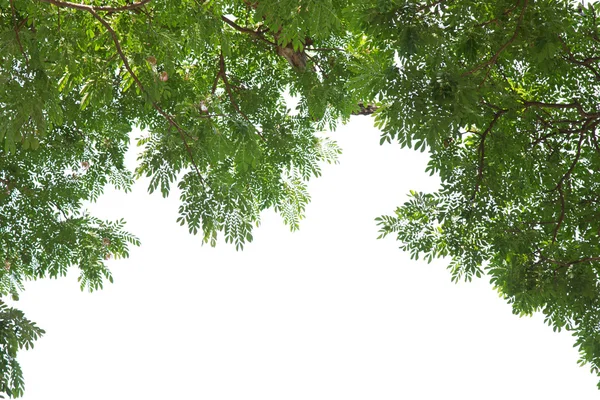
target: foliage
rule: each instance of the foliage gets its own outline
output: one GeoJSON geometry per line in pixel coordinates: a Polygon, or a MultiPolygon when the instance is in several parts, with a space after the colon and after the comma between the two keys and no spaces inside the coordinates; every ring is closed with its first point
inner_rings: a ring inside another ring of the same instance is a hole
{"type": "MultiPolygon", "coordinates": [[[[0,0],[0,263],[0,295],[18,297],[23,280],[63,276],[71,265],[80,267],[82,289],[96,290],[112,278],[103,261],[109,257],[127,257],[129,245],[139,245],[138,239],[124,230],[124,222],[101,221],[86,213],[84,203],[96,200],[108,183],[127,191],[137,177],[150,177],[149,191],[167,196],[174,184],[181,190],[178,222],[213,246],[220,235],[239,250],[249,241],[264,209],[274,208],[292,229],[297,229],[309,198],[306,181],[320,175],[320,162],[334,162],[341,149],[318,134],[355,114],[375,114],[376,125],[382,130],[381,140],[431,153],[428,171],[441,177],[441,190],[431,194],[416,193],[392,215],[378,218],[382,236],[394,233],[414,258],[449,257],[453,280],[486,274],[519,315],[542,310],[555,330],[573,330],[583,359],[599,374],[600,352],[598,271],[600,223],[598,218],[600,150],[596,135],[600,114],[597,101],[600,79],[596,4],[581,6],[566,0],[425,1],[413,0],[141,0],[137,2],[88,0],[84,4],[55,0],[0,0]],[[133,173],[124,167],[124,157],[134,125],[141,128],[139,164],[133,173]],[[286,95],[297,97],[296,110],[288,109],[286,95]]],[[[5,394],[18,395],[22,390],[19,369],[2,370],[5,394]]],[[[2,352],[16,348],[1,344],[2,352]]]]}
{"type": "Polygon", "coordinates": [[[579,5],[566,1],[522,1],[440,2],[430,8],[389,1],[382,11],[380,2],[365,2],[361,20],[376,46],[385,37],[385,46],[378,47],[382,55],[370,56],[380,70],[397,69],[377,90],[387,107],[376,117],[382,129],[382,141],[397,140],[404,146],[431,152],[428,170],[441,176],[441,189],[433,194],[415,193],[392,215],[378,218],[382,236],[394,234],[413,258],[449,257],[453,280],[488,274],[497,290],[512,306],[515,314],[528,315],[541,310],[552,329],[573,331],[583,364],[590,363],[593,373],[600,373],[600,249],[599,188],[600,148],[596,132],[600,119],[598,96],[600,90],[598,4],[579,5]],[[394,35],[388,34],[392,26],[398,26],[394,35]]]}
{"type": "Polygon", "coordinates": [[[32,322],[25,318],[23,312],[9,307],[4,303],[0,301],[0,393],[4,393],[11,397],[20,397],[23,393],[24,386],[21,368],[16,358],[18,349],[28,349],[33,347],[33,342],[39,338],[45,332],[32,322]]]}

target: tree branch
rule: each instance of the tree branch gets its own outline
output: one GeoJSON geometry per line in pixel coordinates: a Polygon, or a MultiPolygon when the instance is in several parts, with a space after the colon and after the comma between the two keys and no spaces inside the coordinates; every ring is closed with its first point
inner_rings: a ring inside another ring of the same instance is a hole
{"type": "Polygon", "coordinates": [[[252,29],[240,26],[226,17],[221,15],[222,22],[223,21],[230,26],[236,30],[240,32],[248,34],[265,42],[272,46],[277,46],[277,44],[269,40],[264,37],[264,31],[256,31],[252,29]]]}
{"type": "Polygon", "coordinates": [[[539,254],[540,260],[552,263],[559,266],[553,270],[556,272],[561,268],[569,267],[573,265],[583,263],[600,261],[600,257],[587,257],[579,259],[572,261],[565,262],[552,259],[545,256],[537,249],[537,253],[539,254]]]}
{"type": "MultiPolygon", "coordinates": [[[[110,34],[113,40],[117,52],[125,68],[131,76],[142,93],[147,93],[147,92],[137,75],[133,70],[122,49],[118,36],[109,23],[96,12],[96,7],[80,5],[83,7],[73,4],[73,5],[78,7],[64,6],[89,12],[93,17],[103,25],[110,34]]],[[[202,185],[205,186],[205,182],[194,159],[193,154],[185,138],[186,132],[175,120],[172,116],[167,113],[154,101],[152,103],[153,108],[167,120],[178,132],[190,159],[190,161],[202,185]]],[[[119,8],[119,12],[134,6],[138,7],[148,2],[151,0],[143,0],[137,3],[119,8]]],[[[38,1],[46,2],[60,6],[63,4],[72,4],[61,2],[54,0],[40,0],[38,1]]],[[[103,7],[100,11],[108,11],[109,7],[103,7]]]]}
{"type": "Polygon", "coordinates": [[[252,126],[253,126],[260,138],[264,141],[266,141],[261,131],[257,129],[249,118],[240,108],[237,102],[234,97],[229,80],[227,76],[224,57],[221,50],[219,62],[219,71],[216,79],[213,85],[213,94],[217,83],[219,78],[222,80],[225,86],[225,90],[232,105],[237,112],[252,126]]]}
{"type": "Polygon", "coordinates": [[[126,11],[131,11],[144,6],[152,0],[141,0],[137,2],[118,7],[102,6],[95,6],[83,4],[69,2],[57,0],[38,0],[38,1],[52,4],[58,7],[75,9],[90,12],[113,12],[111,13],[126,11]]]}
{"type": "Polygon", "coordinates": [[[513,34],[509,40],[503,44],[497,52],[489,59],[485,62],[466,72],[461,75],[463,76],[467,76],[472,74],[476,72],[485,67],[490,66],[496,63],[498,58],[502,52],[512,44],[516,39],[522,23],[525,11],[527,7],[529,0],[525,0],[519,16],[517,22],[515,30],[513,34]]]}
{"type": "Polygon", "coordinates": [[[494,114],[494,118],[493,119],[486,130],[481,134],[481,139],[479,147],[479,153],[480,157],[477,177],[476,180],[477,180],[473,195],[472,194],[471,201],[475,199],[476,195],[479,190],[481,182],[483,178],[483,174],[485,154],[485,141],[488,134],[489,134],[500,117],[509,110],[500,110],[494,114]]]}
{"type": "Polygon", "coordinates": [[[557,238],[558,233],[563,221],[564,221],[565,213],[565,202],[564,193],[562,189],[562,183],[561,181],[557,187],[557,189],[559,193],[561,205],[561,210],[557,223],[553,232],[553,236],[552,243],[555,243],[557,238]]]}
{"type": "Polygon", "coordinates": [[[581,150],[584,136],[583,131],[580,133],[580,137],[577,146],[577,150],[575,158],[567,171],[562,177],[557,184],[553,190],[558,190],[560,191],[562,187],[562,183],[568,178],[574,169],[579,160],[581,154],[581,150]]]}
{"type": "Polygon", "coordinates": [[[558,37],[562,45],[564,51],[567,53],[569,61],[577,65],[585,67],[593,73],[596,79],[600,81],[600,72],[591,64],[595,62],[600,61],[600,57],[589,57],[582,60],[578,60],[574,55],[563,39],[559,35],[558,37]]]}
{"type": "Polygon", "coordinates": [[[16,12],[14,5],[14,1],[10,0],[11,11],[12,13],[13,25],[17,43],[21,52],[24,57],[27,68],[29,68],[29,61],[21,42],[19,32],[20,27],[17,23],[17,19],[16,12]]]}

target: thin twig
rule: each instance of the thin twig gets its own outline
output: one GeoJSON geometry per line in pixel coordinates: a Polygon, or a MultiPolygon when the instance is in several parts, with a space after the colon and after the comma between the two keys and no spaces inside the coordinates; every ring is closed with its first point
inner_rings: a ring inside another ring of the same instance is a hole
{"type": "Polygon", "coordinates": [[[577,101],[569,103],[548,103],[536,101],[523,101],[523,105],[527,108],[534,107],[540,108],[563,109],[576,109],[581,116],[587,118],[596,118],[600,117],[600,112],[592,113],[586,112],[581,104],[577,101]]]}
{"type": "Polygon", "coordinates": [[[248,34],[265,42],[272,46],[277,46],[277,44],[269,40],[264,37],[264,32],[266,31],[254,30],[249,28],[243,27],[237,24],[226,17],[221,15],[222,22],[223,21],[230,26],[236,30],[240,32],[248,34]]]}
{"type": "Polygon", "coordinates": [[[562,188],[562,184],[570,175],[574,169],[579,160],[581,153],[582,145],[584,137],[583,130],[580,134],[580,137],[577,146],[577,151],[574,159],[571,165],[567,171],[562,177],[557,184],[553,190],[559,190],[562,188]]]}
{"type": "MultiPolygon", "coordinates": [[[[529,0],[525,0],[519,16],[517,22],[515,30],[513,34],[509,40],[503,44],[497,52],[489,59],[485,62],[466,72],[461,75],[463,76],[467,76],[472,74],[476,72],[485,67],[495,64],[497,60],[501,53],[513,43],[517,38],[529,0]]],[[[487,79],[487,73],[486,76],[487,79]]]]}
{"type": "Polygon", "coordinates": [[[582,263],[600,261],[600,257],[587,257],[579,259],[573,261],[565,262],[552,259],[545,256],[538,250],[537,252],[541,260],[560,266],[553,270],[556,272],[561,268],[570,267],[573,265],[582,263]]]}
{"type": "Polygon", "coordinates": [[[479,190],[481,182],[483,178],[483,174],[485,155],[485,141],[488,134],[489,134],[500,117],[509,110],[500,110],[494,114],[494,118],[493,119],[486,130],[481,134],[481,138],[479,148],[479,153],[480,157],[477,177],[476,180],[477,180],[473,195],[472,194],[471,201],[473,201],[476,195],[479,190]]]}
{"type": "Polygon", "coordinates": [[[125,11],[131,11],[144,6],[152,0],[141,0],[137,2],[118,7],[102,6],[95,6],[83,4],[69,2],[57,0],[38,0],[38,1],[52,4],[59,7],[75,9],[91,12],[91,11],[98,12],[109,12],[113,13],[125,11]]]}
{"type": "MultiPolygon", "coordinates": [[[[133,70],[122,49],[118,36],[109,23],[105,20],[96,12],[95,8],[90,6],[76,7],[65,5],[64,7],[79,9],[89,12],[93,17],[103,25],[110,34],[113,40],[117,52],[125,68],[131,76],[142,93],[148,93],[137,75],[133,70]]],[[[152,103],[153,108],[167,120],[178,132],[190,159],[191,164],[195,170],[202,185],[205,186],[205,182],[194,159],[193,154],[185,138],[186,132],[175,120],[172,116],[167,113],[154,101],[152,103]]],[[[40,0],[38,1],[48,2],[58,6],[63,6],[60,4],[73,4],[71,3],[58,2],[54,0],[40,0]]],[[[143,0],[138,3],[135,3],[129,6],[144,4],[151,0],[143,0]]],[[[107,11],[105,6],[101,11],[107,11]]]]}
{"type": "Polygon", "coordinates": [[[10,0],[10,3],[12,15],[14,30],[16,38],[19,48],[25,59],[26,66],[29,68],[29,61],[21,42],[19,32],[20,27],[17,23],[17,19],[16,12],[14,5],[14,1],[10,0]]]}
{"type": "Polygon", "coordinates": [[[565,202],[564,193],[562,189],[562,183],[561,181],[557,187],[557,189],[560,197],[561,207],[561,212],[553,233],[553,238],[552,243],[555,243],[557,238],[558,233],[563,221],[564,221],[565,213],[565,202]]]}
{"type": "Polygon", "coordinates": [[[574,55],[570,49],[560,35],[557,36],[562,45],[564,51],[567,53],[568,57],[567,57],[569,61],[577,65],[582,66],[586,68],[592,72],[597,80],[600,80],[600,74],[598,70],[591,64],[600,60],[600,57],[589,57],[583,60],[578,60],[574,55]]]}
{"type": "Polygon", "coordinates": [[[219,62],[219,72],[217,75],[223,82],[225,86],[225,90],[232,105],[237,112],[252,126],[253,126],[260,138],[264,141],[266,141],[261,131],[257,129],[249,118],[240,108],[233,94],[229,80],[227,76],[224,57],[221,51],[219,62]]]}

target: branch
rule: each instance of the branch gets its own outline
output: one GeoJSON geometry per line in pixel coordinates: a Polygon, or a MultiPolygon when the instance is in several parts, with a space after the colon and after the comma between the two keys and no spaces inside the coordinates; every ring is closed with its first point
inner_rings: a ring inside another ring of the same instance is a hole
{"type": "Polygon", "coordinates": [[[574,101],[571,103],[547,103],[536,101],[523,101],[523,105],[527,108],[534,107],[542,108],[561,109],[576,109],[581,116],[588,118],[596,118],[600,117],[600,112],[592,113],[586,112],[583,107],[578,101],[574,101]]]}
{"type": "MultiPolygon", "coordinates": [[[[490,20],[474,25],[474,27],[479,28],[484,27],[492,23],[500,24],[499,23],[499,18],[497,17],[490,20]]],[[[506,16],[510,14],[518,7],[519,1],[517,1],[517,3],[513,6],[503,11],[502,16],[506,16]]]]}
{"type": "Polygon", "coordinates": [[[221,15],[222,22],[223,21],[236,30],[240,32],[248,34],[265,42],[272,46],[277,46],[277,44],[269,40],[264,37],[264,31],[256,31],[252,29],[240,26],[226,17],[221,15]]]}
{"type": "Polygon", "coordinates": [[[600,60],[600,57],[589,57],[581,61],[576,58],[569,48],[564,40],[559,36],[558,37],[561,43],[564,51],[568,54],[568,60],[577,65],[582,66],[586,68],[592,72],[597,80],[600,80],[600,72],[591,64],[598,61],[600,60]]]}
{"type": "Polygon", "coordinates": [[[595,131],[593,130],[591,133],[591,139],[595,148],[598,153],[600,153],[600,146],[597,139],[595,131]]]}
{"type": "Polygon", "coordinates": [[[561,181],[557,187],[557,189],[559,193],[561,204],[561,212],[553,233],[553,236],[552,243],[555,243],[557,238],[558,233],[563,221],[564,221],[565,213],[565,201],[564,194],[562,188],[562,183],[561,181]]]}
{"type": "Polygon", "coordinates": [[[575,158],[567,171],[562,177],[557,184],[553,190],[557,190],[561,191],[562,187],[562,183],[568,178],[574,169],[579,160],[581,154],[581,150],[584,136],[583,131],[580,133],[580,137],[577,146],[577,150],[575,158]]]}
{"type": "Polygon", "coordinates": [[[217,75],[216,79],[213,85],[213,94],[217,83],[219,78],[222,80],[225,86],[225,90],[235,110],[254,128],[263,141],[266,141],[261,131],[257,129],[249,118],[240,108],[237,102],[234,97],[232,92],[230,83],[226,73],[225,62],[222,50],[220,54],[219,65],[219,71],[217,75]]]}
{"type": "Polygon", "coordinates": [[[20,27],[17,23],[16,12],[14,5],[14,1],[10,0],[10,3],[15,34],[16,38],[19,48],[25,59],[25,62],[28,69],[29,67],[29,61],[27,56],[25,52],[24,51],[20,38],[19,31],[20,27]]]}
{"type": "Polygon", "coordinates": [[[600,257],[587,257],[579,259],[573,261],[565,262],[552,259],[549,258],[545,256],[538,250],[537,249],[537,253],[539,254],[541,260],[549,262],[557,265],[560,267],[555,268],[553,272],[557,272],[560,268],[569,267],[576,264],[590,262],[600,261],[600,257]]]}
{"type": "Polygon", "coordinates": [[[498,58],[503,51],[515,41],[518,35],[519,30],[522,23],[525,11],[529,0],[524,0],[524,3],[517,21],[517,25],[513,34],[509,40],[503,44],[500,48],[489,60],[462,74],[462,76],[467,76],[472,74],[476,72],[485,67],[490,66],[496,63],[498,58]]]}
{"type": "Polygon", "coordinates": [[[480,186],[483,176],[484,163],[485,153],[485,140],[488,134],[489,134],[500,117],[509,110],[500,110],[494,114],[494,118],[493,119],[486,130],[482,133],[479,147],[479,151],[480,157],[477,177],[476,180],[477,180],[473,195],[472,194],[471,201],[473,201],[476,195],[479,190],[480,186]]]}
{"type": "Polygon", "coordinates": [[[75,9],[90,12],[109,12],[113,13],[118,12],[135,10],[136,9],[142,7],[148,3],[153,0],[140,0],[139,2],[128,4],[124,6],[117,7],[103,6],[95,6],[83,4],[69,2],[57,0],[38,0],[38,1],[52,4],[58,7],[75,9]]]}
{"type": "Polygon", "coordinates": [[[332,52],[334,51],[341,52],[345,53],[345,50],[340,48],[306,48],[306,51],[323,52],[332,52]]]}
{"type": "Polygon", "coordinates": [[[431,3],[422,5],[422,6],[416,9],[417,12],[421,12],[425,10],[430,9],[444,2],[446,0],[438,0],[431,3]]]}
{"type": "Polygon", "coordinates": [[[359,110],[355,111],[352,112],[352,115],[370,115],[377,111],[378,109],[379,108],[375,105],[371,104],[365,104],[361,102],[362,103],[358,103],[359,110]]]}
{"type": "MultiPolygon", "coordinates": [[[[83,8],[79,7],[68,7],[87,11],[107,29],[111,36],[115,45],[116,50],[125,68],[132,77],[140,91],[147,94],[147,92],[140,80],[131,67],[122,49],[118,36],[109,23],[98,14],[95,7],[82,5],[83,8]]],[[[205,186],[204,180],[194,159],[191,149],[185,139],[186,132],[175,120],[172,116],[168,114],[154,101],[152,103],[153,108],[163,116],[170,124],[176,128],[183,142],[191,163],[196,172],[199,179],[203,186],[205,186]]],[[[123,7],[129,7],[137,5],[137,7],[150,1],[151,0],[143,0],[138,3],[123,7]]],[[[62,5],[55,3],[63,3],[52,0],[39,0],[39,1],[51,3],[60,6],[62,5]]],[[[108,11],[105,6],[101,11],[108,11]]],[[[73,4],[71,3],[64,3],[65,4],[73,4]]]]}

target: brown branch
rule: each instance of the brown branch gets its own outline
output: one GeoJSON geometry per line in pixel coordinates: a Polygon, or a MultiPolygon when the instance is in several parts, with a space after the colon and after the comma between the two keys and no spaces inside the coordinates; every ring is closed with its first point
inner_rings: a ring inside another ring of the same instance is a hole
{"type": "Polygon", "coordinates": [[[306,51],[325,52],[331,52],[335,51],[340,52],[344,52],[345,54],[345,50],[340,48],[306,48],[306,51]]]}
{"type": "MultiPolygon", "coordinates": [[[[519,16],[517,22],[515,30],[513,34],[509,40],[503,44],[497,52],[489,59],[485,62],[480,64],[474,68],[462,74],[462,76],[467,76],[472,74],[478,71],[483,68],[490,66],[496,63],[498,58],[502,52],[512,44],[516,39],[518,35],[529,0],[525,0],[519,16]]],[[[489,73],[488,71],[486,78],[489,73]]]]}
{"type": "Polygon", "coordinates": [[[217,75],[217,80],[212,88],[216,88],[216,84],[219,78],[222,80],[225,86],[225,90],[232,105],[237,112],[252,126],[253,126],[260,138],[264,141],[266,141],[261,131],[257,129],[249,118],[240,108],[233,94],[229,80],[227,76],[224,57],[221,51],[219,62],[219,71],[217,75]]]}
{"type": "MultiPolygon", "coordinates": [[[[27,68],[29,68],[29,61],[27,56],[22,45],[22,43],[20,39],[19,30],[22,25],[18,25],[17,22],[16,10],[15,9],[13,0],[10,0],[10,3],[12,15],[14,30],[16,38],[19,48],[21,52],[24,57],[27,68]]],[[[22,22],[24,23],[26,19],[22,22]]]]}
{"type": "Polygon", "coordinates": [[[481,134],[481,138],[479,148],[479,152],[480,158],[479,162],[478,173],[476,179],[477,180],[473,195],[472,194],[471,201],[474,200],[479,190],[481,182],[483,178],[483,174],[485,154],[485,141],[488,134],[489,134],[500,117],[509,110],[500,110],[494,114],[494,118],[490,123],[487,129],[481,134]]]}
{"type": "MultiPolygon", "coordinates": [[[[88,6],[84,6],[84,8],[75,7],[71,7],[89,12],[93,17],[103,25],[110,34],[113,40],[117,52],[125,68],[131,76],[142,93],[148,93],[141,82],[137,75],[133,70],[122,49],[118,36],[109,23],[105,20],[95,11],[95,7],[88,6]]],[[[154,101],[152,103],[153,108],[167,120],[178,132],[190,159],[191,164],[195,170],[202,185],[205,186],[204,180],[194,159],[193,154],[185,138],[186,132],[175,120],[172,116],[167,113],[154,101]]],[[[143,0],[138,3],[135,3],[129,6],[144,4],[151,0],[143,0]]],[[[56,4],[55,0],[38,0],[41,1],[56,4]]],[[[106,9],[101,10],[106,12],[106,9]]]]}
{"type": "Polygon", "coordinates": [[[153,0],[143,0],[122,6],[118,7],[102,6],[95,6],[83,4],[69,2],[57,0],[38,0],[38,1],[52,4],[59,7],[75,9],[90,12],[110,12],[112,13],[126,11],[131,11],[141,7],[153,0]]]}
{"type": "Polygon", "coordinates": [[[574,264],[588,262],[600,261],[600,257],[588,257],[569,262],[568,264],[572,265],[574,264]]]}
{"type": "Polygon", "coordinates": [[[563,109],[576,109],[581,116],[587,118],[596,118],[600,117],[600,112],[592,113],[586,112],[583,107],[579,102],[575,101],[571,103],[548,103],[536,101],[522,101],[525,108],[535,107],[540,108],[563,109]]]}
{"type": "Polygon", "coordinates": [[[206,188],[205,182],[194,159],[192,151],[187,142],[184,135],[189,136],[181,127],[175,120],[172,116],[168,114],[155,102],[153,102],[152,105],[171,125],[175,127],[178,132],[190,159],[190,161],[202,185],[206,188]]]}
{"type": "Polygon", "coordinates": [[[557,187],[557,189],[559,193],[561,205],[561,212],[553,233],[553,238],[552,243],[555,243],[557,238],[558,233],[563,221],[564,221],[565,213],[565,202],[564,193],[562,189],[562,183],[561,181],[557,187]]]}
{"type": "Polygon", "coordinates": [[[378,107],[376,105],[370,104],[358,103],[358,105],[359,109],[357,111],[353,111],[351,115],[370,115],[377,111],[378,107]]]}
{"type": "MultiPolygon", "coordinates": [[[[499,18],[497,17],[490,20],[474,25],[475,28],[479,28],[484,27],[492,23],[500,24],[499,23],[499,18]]],[[[506,16],[512,13],[518,6],[520,2],[521,1],[517,1],[515,5],[505,10],[501,15],[506,16]]]]}
{"type": "Polygon", "coordinates": [[[567,171],[562,177],[557,184],[553,190],[557,190],[561,191],[562,187],[562,183],[568,178],[574,169],[579,160],[581,153],[582,145],[584,137],[583,132],[583,130],[580,134],[580,137],[578,142],[576,155],[571,165],[567,171]]]}
{"type": "Polygon", "coordinates": [[[561,43],[564,51],[567,53],[569,61],[577,65],[582,66],[586,68],[592,72],[597,80],[600,80],[600,72],[591,64],[598,61],[600,60],[600,57],[589,57],[583,60],[578,60],[574,55],[563,39],[559,35],[558,37],[561,43]]]}
{"type": "Polygon", "coordinates": [[[417,12],[421,12],[425,10],[429,9],[446,1],[444,0],[438,0],[431,3],[422,5],[422,6],[416,9],[417,12]]]}
{"type": "Polygon", "coordinates": [[[223,21],[230,26],[236,30],[240,32],[248,34],[265,42],[272,46],[277,46],[277,44],[269,40],[264,37],[264,31],[259,31],[261,30],[256,31],[252,29],[240,26],[226,17],[221,15],[222,22],[223,21]]]}
{"type": "Polygon", "coordinates": [[[596,134],[594,130],[592,130],[591,137],[591,139],[595,148],[598,153],[600,153],[600,146],[598,142],[596,134]]]}
{"type": "Polygon", "coordinates": [[[552,259],[545,256],[538,250],[537,252],[539,256],[542,261],[546,261],[559,266],[560,267],[555,268],[553,272],[557,272],[561,268],[570,267],[573,265],[582,263],[600,261],[600,257],[587,257],[579,259],[573,261],[565,262],[552,259]]]}

